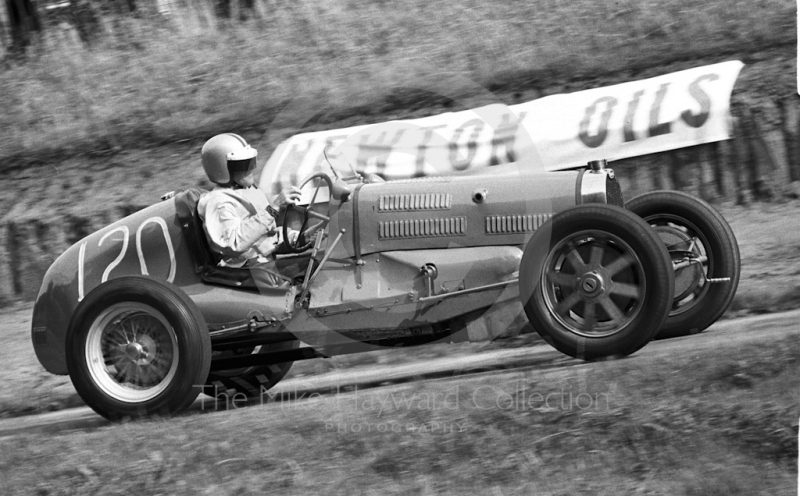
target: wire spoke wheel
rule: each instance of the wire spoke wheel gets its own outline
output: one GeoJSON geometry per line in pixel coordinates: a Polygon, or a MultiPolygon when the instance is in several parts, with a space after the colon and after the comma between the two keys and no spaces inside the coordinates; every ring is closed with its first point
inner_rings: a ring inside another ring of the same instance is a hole
{"type": "Polygon", "coordinates": [[[68,371],[75,389],[88,406],[108,419],[141,418],[151,415],[173,415],[188,407],[200,392],[209,372],[211,359],[211,343],[204,318],[189,296],[174,286],[147,276],[125,276],[105,282],[93,289],[78,305],[69,323],[66,345],[68,371]]]}
{"type": "Polygon", "coordinates": [[[618,236],[602,231],[586,230],[577,233],[559,242],[551,251],[545,263],[545,273],[542,279],[542,292],[547,306],[561,325],[578,335],[588,337],[605,337],[621,332],[640,313],[646,286],[643,264],[633,249],[618,236]]]}
{"type": "Polygon", "coordinates": [[[126,302],[112,305],[101,312],[92,323],[88,332],[85,353],[89,371],[99,388],[114,399],[125,402],[137,402],[149,400],[162,393],[174,376],[178,367],[177,338],[176,333],[164,316],[154,308],[141,303],[126,302]]]}

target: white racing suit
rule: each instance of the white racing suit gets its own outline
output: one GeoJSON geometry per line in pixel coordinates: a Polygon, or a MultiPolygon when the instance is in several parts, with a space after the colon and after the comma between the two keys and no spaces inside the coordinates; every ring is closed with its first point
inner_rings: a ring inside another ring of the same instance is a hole
{"type": "MultiPolygon", "coordinates": [[[[256,187],[236,189],[218,186],[211,191],[203,195],[198,202],[198,213],[203,221],[204,229],[211,249],[223,257],[219,265],[223,266],[249,269],[257,283],[270,287],[288,287],[294,278],[302,274],[303,268],[296,263],[283,263],[279,272],[274,253],[282,241],[282,235],[273,217],[267,210],[269,202],[265,194],[256,187]]],[[[290,231],[289,236],[293,238],[299,234],[295,231],[290,231]]]]}

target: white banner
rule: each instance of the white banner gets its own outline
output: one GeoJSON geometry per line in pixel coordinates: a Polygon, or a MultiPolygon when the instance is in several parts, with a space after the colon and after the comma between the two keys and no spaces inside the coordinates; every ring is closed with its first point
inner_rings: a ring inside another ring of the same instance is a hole
{"type": "Polygon", "coordinates": [[[332,173],[325,158],[326,154],[339,174],[350,175],[351,167],[362,174],[374,173],[390,179],[450,174],[512,162],[524,167],[557,170],[574,168],[596,159],[616,160],[728,139],[730,135],[730,95],[743,63],[737,60],[673,73],[649,79],[566,94],[554,95],[512,106],[497,104],[470,110],[410,120],[397,121],[296,135],[281,143],[269,159],[261,176],[260,187],[273,193],[316,172],[332,173]]]}

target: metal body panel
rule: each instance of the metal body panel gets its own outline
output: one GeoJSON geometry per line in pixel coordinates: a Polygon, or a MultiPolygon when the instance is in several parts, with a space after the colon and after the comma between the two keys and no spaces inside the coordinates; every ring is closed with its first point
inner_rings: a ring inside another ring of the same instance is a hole
{"type": "Polygon", "coordinates": [[[59,374],[67,374],[64,347],[68,323],[80,300],[94,288],[108,279],[128,275],[146,274],[181,286],[200,282],[190,259],[189,252],[181,235],[181,228],[176,219],[174,201],[164,201],[144,209],[114,223],[82,239],[67,250],[54,262],[46,273],[34,306],[32,321],[32,329],[44,329],[45,338],[37,339],[34,348],[38,358],[47,371],[59,374]]]}
{"type": "Polygon", "coordinates": [[[515,167],[498,167],[491,173],[456,176],[433,177],[357,185],[350,201],[330,208],[332,233],[344,230],[345,234],[332,254],[335,259],[356,257],[356,238],[362,255],[390,251],[509,245],[522,245],[535,229],[555,213],[577,204],[581,193],[576,184],[583,171],[542,172],[521,172],[515,167]],[[513,227],[515,216],[523,216],[524,227],[513,227]],[[473,198],[478,191],[483,195],[482,201],[476,202],[473,198]]]}
{"type": "Polygon", "coordinates": [[[445,321],[479,309],[485,309],[511,301],[515,301],[518,296],[517,284],[509,284],[508,287],[467,294],[436,302],[427,302],[423,303],[409,299],[380,308],[370,308],[367,302],[351,302],[349,311],[342,308],[326,313],[324,308],[300,313],[291,321],[287,323],[287,329],[304,341],[323,353],[326,346],[334,346],[354,343],[353,339],[334,331],[340,330],[409,328],[423,326],[445,321]],[[363,318],[358,317],[363,313],[363,318]]]}
{"type": "Polygon", "coordinates": [[[281,313],[285,305],[285,291],[264,295],[234,289],[203,284],[196,270],[177,218],[174,200],[167,200],[153,205],[116,222],[82,239],[65,251],[51,266],[45,275],[33,309],[32,330],[35,354],[46,370],[56,374],[67,374],[65,346],[67,328],[71,317],[82,298],[104,281],[123,276],[144,274],[180,287],[195,300],[210,325],[247,317],[249,311],[260,311],[265,317],[281,313]]]}
{"type": "Polygon", "coordinates": [[[534,229],[534,225],[556,212],[576,204],[576,172],[557,173],[516,173],[487,176],[444,177],[436,181],[428,180],[417,181],[411,180],[366,185],[362,187],[355,206],[359,212],[359,232],[362,254],[400,250],[426,249],[496,245],[521,245],[534,229]],[[496,229],[498,220],[514,225],[515,217],[506,221],[508,215],[530,217],[529,229],[496,229]],[[395,208],[386,208],[387,203],[395,208]]]}
{"type": "Polygon", "coordinates": [[[287,318],[286,305],[286,299],[287,291],[278,289],[264,289],[259,293],[222,286],[218,286],[199,283],[199,284],[181,288],[197,304],[207,323],[212,326],[235,321],[249,320],[255,318],[260,321],[277,321],[287,318]]]}
{"type": "MultiPolygon", "coordinates": [[[[481,247],[426,250],[395,251],[366,255],[363,259],[361,287],[357,284],[354,265],[331,264],[325,267],[314,282],[309,303],[309,311],[347,303],[371,302],[386,298],[398,298],[402,303],[410,294],[415,299],[427,296],[426,280],[421,274],[421,267],[427,264],[435,266],[439,272],[435,282],[435,293],[471,288],[488,284],[515,279],[523,252],[519,246],[482,246],[481,247]]],[[[363,325],[351,322],[351,326],[359,327],[363,325]]]]}

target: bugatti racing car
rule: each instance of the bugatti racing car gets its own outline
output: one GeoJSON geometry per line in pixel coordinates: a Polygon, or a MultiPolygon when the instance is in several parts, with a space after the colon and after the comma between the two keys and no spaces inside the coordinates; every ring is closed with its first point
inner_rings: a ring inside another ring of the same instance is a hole
{"type": "Polygon", "coordinates": [[[670,336],[699,332],[719,318],[732,301],[739,275],[739,254],[733,234],[724,219],[709,205],[691,196],[674,192],[654,192],[625,203],[613,171],[600,160],[581,170],[529,173],[511,164],[463,175],[390,181],[353,174],[317,172],[300,184],[312,197],[305,205],[287,207],[280,215],[280,227],[305,232],[295,243],[284,242],[277,264],[300,264],[303,275],[278,288],[259,285],[250,269],[222,267],[208,245],[196,207],[202,190],[186,190],[118,221],[84,238],[61,255],[46,273],[33,310],[32,341],[38,358],[48,372],[69,375],[82,399],[99,414],[112,419],[173,414],[189,406],[201,391],[234,391],[257,397],[282,379],[294,360],[370,351],[379,347],[493,339],[504,332],[520,313],[551,346],[572,357],[588,360],[630,355],[658,334],[670,336]]]}

